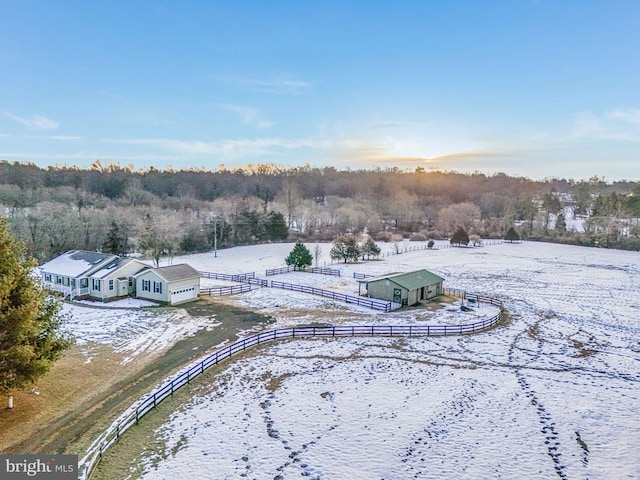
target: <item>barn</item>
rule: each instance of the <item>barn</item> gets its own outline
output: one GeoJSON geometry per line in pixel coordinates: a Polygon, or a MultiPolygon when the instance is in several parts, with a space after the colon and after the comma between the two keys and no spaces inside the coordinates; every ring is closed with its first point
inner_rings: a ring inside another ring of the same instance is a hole
{"type": "Polygon", "coordinates": [[[197,299],[200,291],[200,276],[199,272],[189,265],[185,264],[178,265],[145,269],[134,276],[136,285],[136,296],[139,298],[164,302],[170,305],[175,305],[195,300],[197,299]]]}
{"type": "Polygon", "coordinates": [[[437,275],[424,269],[414,271],[405,273],[393,273],[381,276],[367,278],[359,281],[359,294],[370,297],[402,304],[403,305],[414,305],[423,300],[431,300],[443,294],[443,285],[444,279],[437,275]],[[361,291],[363,284],[365,289],[364,294],[361,291]]]}

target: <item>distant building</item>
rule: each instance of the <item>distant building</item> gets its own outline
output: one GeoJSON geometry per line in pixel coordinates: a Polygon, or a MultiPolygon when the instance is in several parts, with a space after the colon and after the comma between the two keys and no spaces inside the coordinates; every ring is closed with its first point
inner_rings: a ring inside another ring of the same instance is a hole
{"type": "Polygon", "coordinates": [[[359,280],[359,294],[370,297],[402,304],[403,305],[413,305],[418,303],[423,300],[431,300],[443,294],[443,278],[429,271],[423,269],[406,273],[393,273],[386,275],[359,280]],[[364,284],[365,292],[361,293],[361,288],[364,284]]]}
{"type": "Polygon", "coordinates": [[[102,301],[130,296],[154,300],[172,305],[197,299],[201,283],[199,273],[189,265],[184,264],[167,267],[153,268],[137,260],[103,253],[79,250],[73,250],[60,255],[40,266],[42,280],[46,287],[61,293],[67,298],[86,297],[102,301]],[[149,287],[148,291],[142,287],[149,287]]]}

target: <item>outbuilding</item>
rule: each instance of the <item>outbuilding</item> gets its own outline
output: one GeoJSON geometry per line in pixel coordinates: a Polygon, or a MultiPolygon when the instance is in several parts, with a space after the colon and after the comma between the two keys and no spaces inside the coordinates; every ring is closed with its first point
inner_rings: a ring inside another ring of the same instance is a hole
{"type": "Polygon", "coordinates": [[[175,305],[191,301],[196,300],[200,291],[200,276],[199,272],[189,265],[185,264],[178,265],[145,269],[134,276],[136,288],[136,297],[150,300],[163,302],[171,305],[175,305]]]}
{"type": "Polygon", "coordinates": [[[367,278],[359,281],[359,294],[363,295],[361,288],[364,284],[365,290],[364,295],[369,297],[393,302],[405,305],[413,305],[418,303],[423,300],[431,300],[443,294],[443,285],[444,279],[437,275],[424,269],[414,271],[405,273],[393,273],[381,276],[367,278]]]}

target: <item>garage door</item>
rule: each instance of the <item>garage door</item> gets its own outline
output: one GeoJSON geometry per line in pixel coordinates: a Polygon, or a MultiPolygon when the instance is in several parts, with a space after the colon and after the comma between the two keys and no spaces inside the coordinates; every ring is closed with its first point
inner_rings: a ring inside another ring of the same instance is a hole
{"type": "Polygon", "coordinates": [[[171,304],[174,304],[193,299],[197,297],[197,290],[195,285],[191,286],[181,287],[178,289],[171,291],[171,304]]]}

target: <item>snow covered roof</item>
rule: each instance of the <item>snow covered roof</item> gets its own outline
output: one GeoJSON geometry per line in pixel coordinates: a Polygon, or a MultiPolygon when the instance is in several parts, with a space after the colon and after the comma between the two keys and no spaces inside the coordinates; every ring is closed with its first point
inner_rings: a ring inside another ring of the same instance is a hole
{"type": "Polygon", "coordinates": [[[394,273],[377,277],[364,279],[359,281],[361,283],[366,283],[366,284],[383,280],[388,280],[408,290],[413,290],[444,281],[443,278],[425,269],[404,273],[394,273]]]}
{"type": "Polygon", "coordinates": [[[93,277],[98,279],[102,279],[106,277],[128,265],[134,262],[138,263],[140,266],[140,270],[147,266],[138,261],[133,259],[119,257],[107,264],[101,269],[91,275],[93,277]]]}
{"type": "Polygon", "coordinates": [[[200,273],[188,264],[181,264],[177,265],[149,269],[138,273],[136,276],[146,273],[150,270],[168,283],[181,280],[200,277],[200,273]]]}
{"type": "Polygon", "coordinates": [[[72,250],[60,255],[40,266],[41,271],[48,273],[77,278],[90,275],[93,272],[99,269],[110,262],[118,259],[119,257],[115,255],[89,251],[79,250],[72,250]]]}

